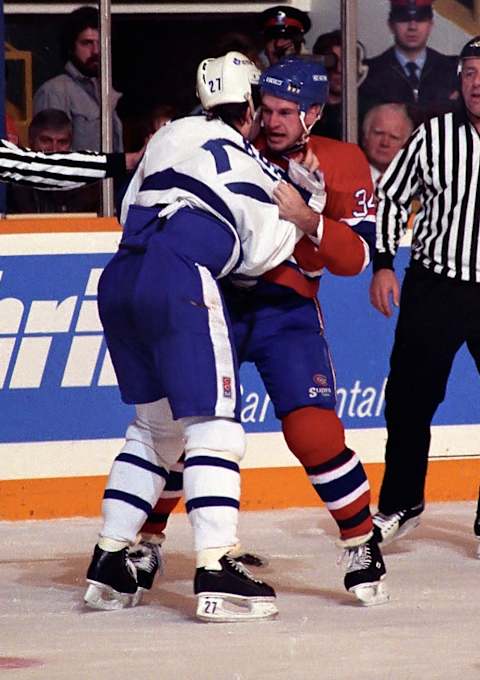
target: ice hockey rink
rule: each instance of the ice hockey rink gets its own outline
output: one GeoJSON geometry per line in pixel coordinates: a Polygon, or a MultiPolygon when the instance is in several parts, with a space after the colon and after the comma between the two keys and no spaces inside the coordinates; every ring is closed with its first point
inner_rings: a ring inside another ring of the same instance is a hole
{"type": "Polygon", "coordinates": [[[472,530],[474,502],[430,504],[418,529],[384,549],[391,601],[379,607],[360,607],[344,590],[332,523],[324,509],[296,509],[242,513],[241,534],[245,546],[269,557],[270,565],[256,572],[276,587],[280,614],[276,620],[252,623],[206,624],[193,619],[195,601],[192,594],[193,559],[190,528],[185,514],[173,515],[165,548],[166,571],[139,607],[116,612],[89,611],[82,606],[84,576],[99,526],[99,518],[0,523],[0,678],[58,680],[131,679],[154,680],[298,680],[317,678],[323,680],[478,680],[480,674],[479,562],[472,530]]]}

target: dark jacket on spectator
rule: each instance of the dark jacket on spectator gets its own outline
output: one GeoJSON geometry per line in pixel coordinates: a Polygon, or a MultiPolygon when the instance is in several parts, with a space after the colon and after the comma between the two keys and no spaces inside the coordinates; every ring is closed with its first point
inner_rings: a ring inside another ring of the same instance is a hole
{"type": "Polygon", "coordinates": [[[414,90],[395,54],[395,48],[392,47],[376,57],[367,60],[368,74],[359,91],[360,103],[360,112],[363,116],[368,109],[377,104],[395,102],[407,104],[415,123],[418,124],[431,117],[455,109],[459,98],[459,89],[457,73],[457,58],[440,53],[428,47],[426,60],[420,76],[420,81],[417,99],[414,90]]]}
{"type": "Polygon", "coordinates": [[[7,186],[7,213],[14,214],[71,213],[97,213],[100,205],[101,188],[99,184],[63,191],[38,190],[28,186],[7,186]]]}

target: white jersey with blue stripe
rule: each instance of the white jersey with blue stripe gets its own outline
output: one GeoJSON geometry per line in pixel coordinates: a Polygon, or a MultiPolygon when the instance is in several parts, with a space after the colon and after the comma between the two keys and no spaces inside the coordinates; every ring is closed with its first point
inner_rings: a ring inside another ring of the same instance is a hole
{"type": "Polygon", "coordinates": [[[121,221],[124,225],[129,206],[133,204],[150,207],[160,206],[159,215],[167,218],[182,208],[188,207],[201,209],[213,215],[231,228],[237,239],[236,251],[221,273],[222,277],[231,272],[250,277],[257,277],[281,263],[292,254],[295,244],[304,234],[290,222],[280,219],[277,206],[271,200],[274,187],[282,177],[282,172],[259,154],[257,150],[234,129],[218,119],[208,120],[203,116],[193,116],[177,120],[161,128],[148,143],[144,156],[127,190],[122,202],[121,221]]]}

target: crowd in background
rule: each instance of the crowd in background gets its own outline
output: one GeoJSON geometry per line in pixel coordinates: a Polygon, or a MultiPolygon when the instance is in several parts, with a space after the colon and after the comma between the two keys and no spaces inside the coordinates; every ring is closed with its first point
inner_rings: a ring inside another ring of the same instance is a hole
{"type": "MultiPolygon", "coordinates": [[[[213,56],[229,52],[223,60],[236,59],[237,66],[247,64],[248,106],[245,94],[219,103],[242,105],[244,113],[236,119],[228,108],[219,131],[227,137],[235,131],[247,140],[254,126],[255,114],[251,92],[252,64],[232,49],[246,54],[259,65],[269,67],[260,79],[264,146],[258,144],[271,163],[293,168],[296,154],[304,171],[308,154],[314,154],[319,165],[307,172],[310,182],[314,176],[323,207],[311,211],[293,186],[259,170],[256,161],[234,140],[234,145],[251,163],[258,174],[248,186],[258,189],[265,174],[273,181],[273,197],[279,210],[273,210],[272,235],[278,235],[281,220],[293,227],[294,217],[300,217],[303,232],[321,243],[307,239],[292,254],[299,259],[299,276],[303,285],[306,272],[317,275],[319,268],[301,258],[308,246],[309,258],[328,248],[327,231],[332,232],[332,250],[346,259],[348,248],[340,248],[338,237],[343,232],[349,239],[353,233],[361,257],[352,272],[326,266],[333,274],[352,275],[366,266],[366,227],[373,225],[377,208],[373,276],[369,294],[374,307],[386,316],[392,316],[392,305],[401,306],[385,391],[385,419],[388,433],[385,468],[378,511],[372,519],[369,511],[368,483],[362,471],[352,484],[358,497],[352,491],[330,503],[333,518],[336,510],[366,494],[361,509],[349,508],[357,514],[336,517],[340,530],[361,527],[362,534],[343,538],[350,560],[344,583],[352,593],[358,585],[378,585],[386,572],[377,544],[391,540],[417,525],[425,506],[424,491],[433,414],[443,400],[454,356],[465,342],[478,367],[480,366],[479,315],[470,313],[478,304],[478,285],[480,281],[479,133],[480,131],[480,35],[467,42],[458,57],[448,57],[427,46],[433,24],[432,0],[391,0],[388,26],[395,44],[377,57],[366,58],[362,44],[357,45],[359,118],[361,122],[361,144],[366,156],[355,146],[334,142],[342,135],[342,42],[339,30],[317,36],[313,50],[316,59],[307,60],[313,70],[311,82],[324,84],[312,101],[302,94],[307,76],[301,74],[307,63],[298,58],[281,62],[291,55],[303,55],[306,34],[312,28],[308,13],[286,6],[271,7],[260,14],[262,50],[257,50],[254,39],[240,33],[222,36],[209,53],[213,56]],[[400,285],[392,265],[416,197],[420,206],[413,225],[411,258],[400,299],[400,285]],[[364,166],[362,179],[344,188],[352,170],[364,166]],[[272,121],[274,116],[291,116],[284,130],[279,132],[272,121]],[[366,580],[365,572],[373,566],[375,581],[366,580]],[[316,136],[309,139],[311,128],[317,120],[316,136]],[[282,200],[275,200],[275,192],[286,192],[282,200]],[[288,81],[282,69],[292,68],[288,81]],[[295,195],[301,203],[291,206],[295,195]]],[[[162,296],[158,307],[150,306],[150,298],[157,304],[157,293],[151,291],[175,290],[180,277],[171,276],[169,267],[158,267],[155,250],[145,245],[160,234],[158,254],[173,231],[175,244],[182,229],[190,234],[192,220],[200,225],[205,218],[203,190],[197,212],[190,205],[193,196],[188,181],[177,212],[170,213],[164,230],[162,206],[170,211],[170,190],[184,190],[170,158],[165,162],[165,139],[184,126],[196,132],[200,126],[210,128],[214,118],[182,118],[153,139],[129,189],[148,202],[132,202],[128,192],[124,203],[129,215],[106,297],[104,283],[99,288],[101,316],[107,333],[107,345],[118,353],[112,360],[118,377],[122,376],[125,402],[152,406],[160,428],[164,416],[152,396],[163,393],[162,374],[151,387],[150,366],[157,368],[158,336],[169,340],[179,329],[186,329],[188,356],[196,356],[191,352],[189,325],[173,324],[174,334],[165,321],[167,306],[162,296]],[[155,309],[153,326],[142,327],[131,312],[131,281],[141,280],[145,290],[144,310],[155,309]],[[141,390],[136,392],[138,376],[142,374],[130,357],[140,358],[145,334],[152,357],[138,365],[146,377],[141,390]],[[170,277],[164,286],[149,285],[158,280],[148,273],[143,282],[140,255],[154,272],[170,277]],[[152,208],[154,229],[146,222],[144,208],[152,208]],[[124,326],[118,323],[117,310],[122,312],[124,326]],[[126,289],[117,295],[117,281],[126,289]],[[129,338],[130,350],[122,355],[129,338]],[[121,268],[126,261],[131,270],[121,268]]],[[[67,151],[89,146],[90,149],[100,149],[100,113],[98,12],[88,6],[71,13],[65,32],[65,71],[41,84],[34,97],[34,117],[29,130],[30,144],[36,151],[67,151]]],[[[300,408],[289,403],[276,409],[288,446],[301,460],[318,494],[329,505],[332,479],[338,480],[360,465],[353,451],[345,447],[343,426],[335,417],[330,440],[329,423],[335,407],[333,367],[319,362],[322,373],[316,374],[332,401],[304,405],[306,391],[302,393],[300,408]],[[325,437],[320,447],[315,428],[325,437]]],[[[112,122],[114,151],[122,152],[127,145],[142,147],[151,135],[179,113],[176,101],[167,98],[130,126],[114,106],[112,122]]],[[[125,567],[128,550],[159,493],[153,493],[140,505],[130,501],[131,508],[142,509],[129,536],[119,541],[112,521],[109,532],[102,530],[87,577],[90,584],[111,587],[96,571],[107,553],[114,553],[125,567]]],[[[238,570],[227,548],[234,545],[233,536],[204,550],[216,550],[206,559],[203,548],[197,549],[197,578],[208,572],[238,570]]],[[[227,467],[236,473],[228,497],[213,494],[197,501],[195,484],[186,511],[221,506],[238,509],[238,471],[235,437],[231,436],[232,459],[227,467]]],[[[291,258],[286,269],[288,280],[281,277],[282,270],[269,279],[273,270],[263,263],[257,276],[282,287],[281,294],[290,288],[300,309],[305,309],[305,298],[318,325],[317,288],[307,295],[293,284],[291,258]]],[[[187,434],[186,467],[215,467],[204,451],[210,451],[210,439],[205,446],[195,439],[190,449],[187,434]],[[190,466],[189,461],[204,453],[190,466]]],[[[271,207],[270,201],[258,200],[258,194],[231,190],[231,186],[243,188],[245,168],[239,166],[239,180],[227,187],[236,198],[242,216],[247,200],[271,207]]],[[[147,441],[140,453],[146,457],[123,450],[115,462],[149,461],[153,437],[147,426],[147,441]]],[[[185,419],[187,427],[200,425],[195,412],[182,416],[183,403],[172,379],[167,388],[179,399],[175,420],[185,419]]],[[[198,268],[215,282],[227,265],[199,267],[197,254],[190,255],[195,280],[198,268]]],[[[198,89],[215,94],[214,84],[224,78],[224,70],[198,80],[198,89]]],[[[117,472],[104,498],[124,501],[131,494],[115,486],[117,472]]],[[[245,352],[245,361],[258,361],[270,381],[275,371],[265,368],[264,354],[245,352]]],[[[268,221],[253,211],[251,234],[258,234],[257,224],[264,231],[268,221]]],[[[268,346],[271,339],[289,337],[290,327],[278,326],[273,336],[268,328],[268,346]]],[[[232,377],[223,377],[223,399],[232,399],[232,377]]],[[[17,202],[37,208],[35,196],[17,196],[17,202]]],[[[211,161],[214,180],[232,167],[219,169],[216,159],[211,161]]],[[[108,608],[99,605],[96,590],[86,600],[93,608],[108,608]]],[[[208,115],[221,104],[201,99],[208,115]]],[[[48,208],[65,212],[70,209],[64,199],[48,208]]],[[[129,592],[135,594],[140,582],[130,573],[129,592]]],[[[181,298],[191,307],[213,310],[201,299],[202,304],[189,305],[194,297],[181,298]]],[[[169,146],[177,151],[188,137],[181,135],[169,146]]],[[[138,414],[138,432],[152,416],[138,414]]],[[[206,597],[208,587],[195,585],[195,594],[206,597]]],[[[177,459],[184,442],[168,462],[168,470],[177,459]]],[[[307,334],[317,342],[324,328],[307,334]]],[[[268,585],[261,594],[271,599],[275,594],[268,585]]],[[[303,338],[295,345],[295,353],[307,346],[303,338]]],[[[225,262],[231,262],[231,245],[225,248],[225,262]]],[[[235,426],[238,414],[222,418],[235,426]]],[[[209,148],[201,135],[199,151],[209,148]]],[[[168,310],[182,308],[176,298],[168,310]]],[[[135,463],[142,471],[156,466],[135,463]]],[[[282,381],[284,377],[284,352],[281,352],[282,381]]],[[[131,441],[142,442],[141,436],[130,435],[131,441]]],[[[224,141],[218,131],[212,141],[224,141]]],[[[203,179],[189,173],[203,187],[203,179]]],[[[289,302],[279,315],[283,321],[289,302]]],[[[190,172],[200,172],[193,162],[190,172]]],[[[174,258],[182,260],[180,247],[174,258]]],[[[191,290],[203,290],[203,282],[191,290]]],[[[188,365],[175,359],[172,365],[188,365]]],[[[249,292],[246,308],[251,313],[249,292]]],[[[253,278],[251,269],[244,278],[253,278]]],[[[269,360],[278,356],[269,351],[269,360]]],[[[119,93],[114,93],[115,101],[120,101],[119,93]]],[[[270,309],[269,293],[265,308],[270,309]]]]}
{"type": "MultiPolygon", "coordinates": [[[[386,26],[393,36],[393,46],[379,55],[369,59],[361,42],[357,46],[359,119],[360,123],[359,140],[371,165],[373,177],[376,181],[416,126],[430,117],[454,109],[459,99],[456,57],[440,54],[427,45],[433,25],[432,0],[392,0],[386,26]]],[[[59,151],[58,139],[62,140],[61,150],[100,149],[100,48],[97,9],[85,5],[66,17],[59,39],[64,66],[61,73],[43,82],[33,95],[33,117],[27,143],[36,151],[59,151]]],[[[202,56],[219,56],[231,50],[243,52],[262,69],[286,56],[305,53],[305,35],[312,29],[308,13],[289,6],[275,6],[264,11],[256,17],[257,31],[250,34],[231,32],[219,35],[202,56]]],[[[150,105],[124,106],[120,92],[113,92],[113,151],[138,151],[159,127],[177,116],[201,111],[184,98],[181,88],[166,84],[162,92],[145,99],[150,105]]],[[[336,139],[342,139],[342,41],[340,29],[316,36],[312,52],[325,62],[329,78],[329,99],[312,133],[336,139]]],[[[97,212],[99,192],[88,188],[60,198],[39,196],[37,191],[9,191],[8,212],[97,212]]],[[[12,141],[19,141],[11,106],[7,118],[7,134],[12,141]]]]}

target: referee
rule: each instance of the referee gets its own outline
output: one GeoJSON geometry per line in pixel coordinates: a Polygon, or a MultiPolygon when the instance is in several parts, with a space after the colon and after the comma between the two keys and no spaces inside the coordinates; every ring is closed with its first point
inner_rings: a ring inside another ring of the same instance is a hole
{"type": "Polygon", "coordinates": [[[458,111],[429,120],[416,130],[406,147],[395,156],[378,187],[377,238],[370,295],[373,306],[387,317],[392,315],[391,302],[400,308],[386,389],[385,415],[388,435],[385,457],[386,464],[379,500],[379,511],[373,518],[377,540],[387,542],[418,525],[424,506],[424,489],[428,460],[431,421],[439,404],[443,401],[453,360],[458,350],[465,342],[480,371],[480,35],[469,41],[460,52],[459,69],[462,101],[458,111]],[[411,200],[415,195],[420,198],[421,208],[414,221],[410,264],[406,272],[401,294],[393,263],[400,239],[406,228],[411,200]]]}
{"type": "Polygon", "coordinates": [[[74,151],[63,153],[50,153],[36,152],[18,146],[4,139],[0,139],[0,181],[27,186],[37,189],[52,190],[69,190],[110,177],[122,177],[128,171],[134,169],[141,157],[143,150],[131,153],[110,153],[106,154],[88,151],[74,151]]]}

